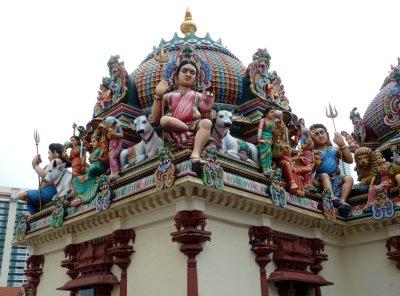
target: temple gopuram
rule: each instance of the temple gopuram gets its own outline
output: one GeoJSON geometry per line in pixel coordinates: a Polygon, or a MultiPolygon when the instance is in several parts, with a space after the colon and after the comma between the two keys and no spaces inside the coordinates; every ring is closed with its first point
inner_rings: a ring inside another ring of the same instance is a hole
{"type": "MultiPolygon", "coordinates": [[[[32,167],[41,180],[39,188],[20,192],[18,198],[27,202],[30,215],[17,216],[14,243],[29,246],[30,254],[25,271],[28,280],[20,287],[18,295],[125,296],[156,296],[160,295],[191,296],[344,295],[399,295],[400,241],[399,207],[400,161],[400,107],[400,63],[393,67],[362,118],[356,108],[348,111],[355,130],[330,133],[324,125],[310,122],[292,109],[278,72],[270,70],[271,56],[266,49],[255,49],[251,64],[245,65],[219,41],[196,35],[197,26],[187,9],[180,34],[154,48],[130,75],[119,55],[111,56],[105,64],[110,74],[101,80],[93,110],[88,110],[88,122],[73,124],[71,135],[65,135],[66,143],[52,143],[49,147],[48,162],[37,155],[32,158],[32,167]],[[354,178],[339,171],[342,163],[356,163],[354,178]]],[[[338,113],[334,107],[329,107],[325,114],[334,120],[338,113]]]]}

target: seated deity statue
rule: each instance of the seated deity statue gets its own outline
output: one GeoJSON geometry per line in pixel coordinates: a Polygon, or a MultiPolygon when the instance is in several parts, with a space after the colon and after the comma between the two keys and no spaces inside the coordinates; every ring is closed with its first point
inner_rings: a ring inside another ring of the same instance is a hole
{"type": "Polygon", "coordinates": [[[42,206],[52,201],[53,197],[57,195],[59,196],[68,194],[64,187],[59,186],[70,183],[71,173],[65,169],[65,165],[66,161],[63,157],[64,148],[62,144],[56,143],[50,144],[48,154],[49,164],[42,169],[39,165],[42,161],[39,154],[32,159],[32,166],[34,170],[39,177],[40,182],[39,189],[28,190],[19,192],[17,197],[21,200],[27,202],[27,207],[30,214],[32,215],[40,211],[42,206]],[[57,168],[60,170],[60,173],[56,173],[57,168]],[[68,177],[68,180],[64,181],[62,180],[68,177]],[[52,173],[53,170],[55,173],[52,173]]]}
{"type": "Polygon", "coordinates": [[[177,60],[169,61],[164,72],[164,79],[157,85],[152,108],[152,120],[155,125],[159,123],[170,141],[182,148],[192,148],[191,159],[192,163],[199,163],[201,160],[200,156],[203,148],[209,140],[212,126],[210,115],[214,101],[213,95],[206,90],[210,85],[209,80],[211,71],[209,71],[208,78],[204,73],[203,66],[194,51],[193,47],[185,44],[177,60]],[[202,93],[196,91],[196,86],[199,82],[200,77],[207,77],[201,82],[202,93]]]}
{"type": "Polygon", "coordinates": [[[339,147],[334,147],[329,140],[329,135],[325,126],[321,124],[315,124],[310,127],[310,134],[314,143],[314,147],[321,157],[321,164],[316,171],[316,177],[324,191],[331,196],[334,205],[347,211],[350,211],[350,205],[346,202],[350,194],[353,183],[353,178],[350,176],[344,176],[340,174],[339,165],[339,160],[341,159],[345,162],[350,164],[354,161],[348,147],[345,143],[344,138],[339,133],[335,132],[333,142],[339,147]]]}

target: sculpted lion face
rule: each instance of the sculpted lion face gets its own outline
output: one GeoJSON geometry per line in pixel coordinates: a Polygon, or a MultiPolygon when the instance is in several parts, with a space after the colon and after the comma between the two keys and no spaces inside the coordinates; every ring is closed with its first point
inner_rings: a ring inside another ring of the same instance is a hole
{"type": "Polygon", "coordinates": [[[357,166],[358,166],[362,169],[367,169],[370,163],[370,157],[371,155],[366,154],[362,154],[357,156],[355,161],[356,161],[357,166]]]}
{"type": "Polygon", "coordinates": [[[376,171],[379,161],[378,163],[378,158],[376,154],[369,148],[365,147],[361,147],[355,150],[354,156],[356,164],[356,168],[355,169],[357,172],[360,181],[361,180],[362,182],[362,179],[374,175],[376,171]]]}

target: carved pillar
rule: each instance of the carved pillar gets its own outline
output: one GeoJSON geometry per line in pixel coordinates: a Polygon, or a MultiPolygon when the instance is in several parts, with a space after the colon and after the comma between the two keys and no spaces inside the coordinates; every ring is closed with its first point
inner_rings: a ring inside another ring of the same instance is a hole
{"type": "Polygon", "coordinates": [[[387,239],[386,243],[387,253],[387,258],[396,262],[396,267],[400,269],[400,235],[398,236],[393,236],[387,239]]]}
{"type": "MultiPolygon", "coordinates": [[[[314,260],[314,264],[310,265],[310,269],[316,276],[323,268],[321,264],[321,263],[328,260],[328,255],[322,253],[323,250],[324,252],[324,242],[320,239],[316,238],[309,240],[309,244],[313,254],[314,260]]],[[[316,286],[318,287],[315,287],[315,296],[321,296],[321,290],[320,286],[316,286]]]]}
{"type": "MultiPolygon", "coordinates": [[[[77,264],[76,257],[79,247],[77,244],[70,244],[63,249],[66,259],[62,260],[61,263],[61,267],[66,268],[67,268],[67,275],[73,280],[79,275],[79,271],[75,269],[75,265],[77,264]]],[[[70,292],[70,296],[76,296],[78,291],[74,290],[70,292]]]]}
{"type": "Polygon", "coordinates": [[[181,244],[180,251],[188,257],[187,264],[187,296],[198,296],[197,266],[196,257],[203,249],[201,244],[206,241],[210,241],[211,232],[205,231],[206,219],[203,212],[195,210],[191,211],[181,211],[176,214],[174,218],[177,231],[172,233],[171,234],[173,242],[177,242],[181,244]]]}
{"type": "Polygon", "coordinates": [[[133,244],[135,240],[135,233],[133,229],[121,229],[119,230],[115,230],[111,235],[111,240],[113,245],[109,250],[111,255],[114,256],[114,264],[118,265],[121,269],[120,292],[120,296],[127,296],[127,269],[131,261],[130,256],[134,251],[132,245],[128,245],[131,240],[133,244]]]}
{"type": "Polygon", "coordinates": [[[272,243],[273,237],[273,231],[269,227],[263,226],[252,226],[249,230],[249,234],[251,249],[256,256],[255,260],[259,266],[260,270],[261,296],[269,296],[268,287],[268,283],[266,275],[266,266],[271,260],[269,255],[278,247],[272,243]]]}
{"type": "Polygon", "coordinates": [[[45,260],[43,255],[33,255],[28,258],[27,263],[27,267],[24,272],[28,279],[28,285],[32,292],[33,296],[36,296],[37,290],[37,288],[40,282],[40,276],[41,276],[43,272],[42,273],[44,262],[45,260]]]}

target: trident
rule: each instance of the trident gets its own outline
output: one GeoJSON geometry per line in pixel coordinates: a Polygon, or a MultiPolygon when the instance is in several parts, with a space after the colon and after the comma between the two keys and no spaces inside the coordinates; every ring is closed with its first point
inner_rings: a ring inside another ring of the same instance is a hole
{"type": "Polygon", "coordinates": [[[336,128],[334,118],[336,118],[338,116],[338,112],[334,106],[333,109],[330,103],[329,104],[329,112],[328,114],[328,110],[325,106],[326,114],[327,117],[332,119],[334,127],[335,132],[336,132],[336,128]]]}
{"type": "MultiPolygon", "coordinates": [[[[38,132],[36,128],[34,131],[34,138],[36,147],[36,151],[37,155],[39,155],[38,146],[40,141],[40,137],[38,132]]],[[[41,211],[42,202],[41,201],[41,195],[40,180],[40,176],[38,173],[38,178],[39,188],[38,192],[39,198],[39,211],[41,211]]]]}
{"type": "Polygon", "coordinates": [[[160,51],[155,54],[155,57],[154,57],[157,62],[161,64],[161,68],[163,68],[164,64],[169,60],[169,57],[168,52],[165,52],[163,43],[160,47],[160,51]]]}

